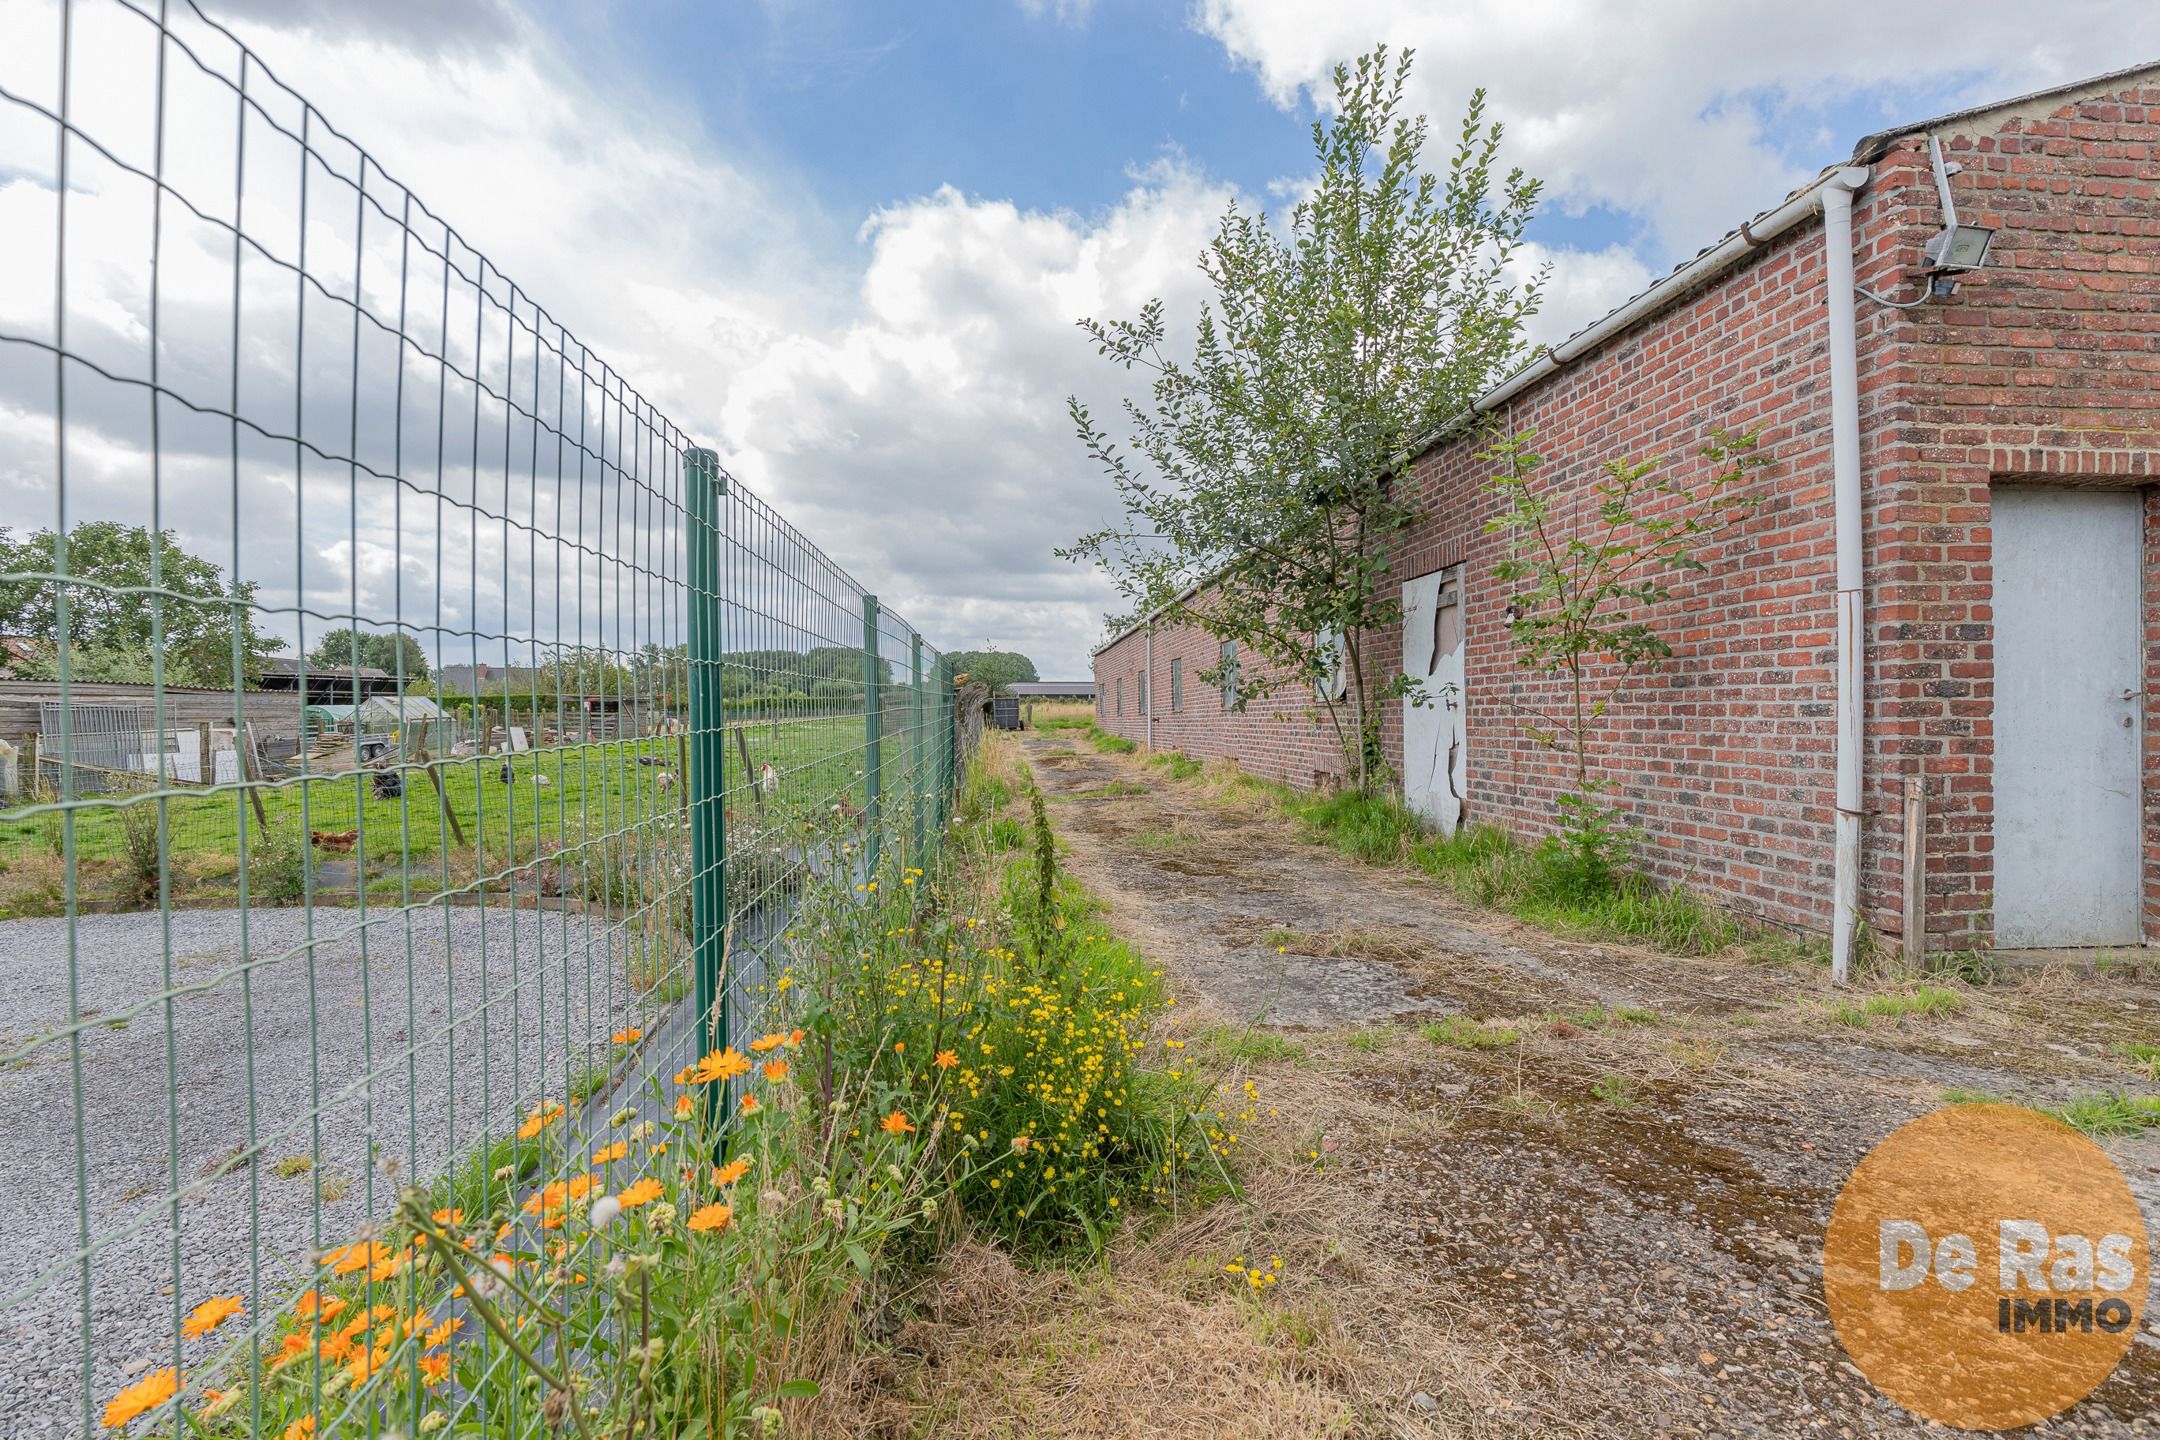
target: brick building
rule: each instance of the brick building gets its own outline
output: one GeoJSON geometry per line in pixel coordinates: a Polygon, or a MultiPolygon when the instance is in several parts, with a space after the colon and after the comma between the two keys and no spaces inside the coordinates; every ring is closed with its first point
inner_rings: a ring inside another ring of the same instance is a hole
{"type": "MultiPolygon", "coordinates": [[[[1519,716],[1554,695],[1516,665],[1507,635],[1481,425],[1533,432],[1546,477],[1578,514],[1605,459],[1663,457],[1676,477],[1700,481],[1711,427],[1757,432],[1767,465],[1749,483],[1759,502],[1723,531],[1653,620],[1676,654],[1614,704],[1598,755],[1652,871],[1773,923],[1833,934],[1842,957],[1855,915],[1886,936],[1906,929],[1908,780],[1917,780],[1925,811],[1913,888],[1931,948],[2139,945],[2160,922],[2160,490],[2160,64],[1875,134],[1837,166],[1498,387],[1401,473],[1420,515],[1393,565],[1406,603],[1402,634],[1366,637],[1371,666],[1456,685],[1449,704],[1389,713],[1384,743],[1411,802],[1442,828],[1473,820],[1532,835],[1550,830],[1565,780],[1556,755],[1532,743],[1519,716]],[[1947,253],[1944,190],[1962,230],[1947,253]]],[[[1239,710],[1194,677],[1224,658],[1211,636],[1145,623],[1112,637],[1094,656],[1100,723],[1119,734],[1311,786],[1339,778],[1343,764],[1325,708],[1299,686],[1239,710]]]]}

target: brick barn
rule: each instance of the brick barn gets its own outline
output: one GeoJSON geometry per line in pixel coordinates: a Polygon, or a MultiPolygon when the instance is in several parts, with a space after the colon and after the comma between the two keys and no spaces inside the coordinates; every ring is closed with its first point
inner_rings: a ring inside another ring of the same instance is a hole
{"type": "MultiPolygon", "coordinates": [[[[2160,930],[2160,226],[2160,63],[1870,136],[1838,165],[1482,397],[1473,416],[1422,451],[1399,476],[1420,516],[1393,561],[1406,613],[1401,634],[1366,637],[1370,665],[1458,687],[1447,705],[1390,709],[1383,740],[1409,801],[1440,829],[1482,821],[1531,837],[1552,829],[1564,768],[1517,718],[1553,693],[1517,666],[1507,635],[1481,426],[1535,432],[1534,446],[1578,513],[1605,459],[1664,457],[1678,478],[1700,480],[1711,427],[1759,431],[1758,503],[1720,533],[1653,622],[1676,653],[1613,706],[1598,753],[1651,872],[1766,922],[1831,935],[1841,962],[1857,916],[1882,936],[1906,935],[1914,911],[1930,949],[2134,946],[2160,930]]],[[[1143,623],[1112,636],[1094,655],[1098,715],[1104,728],[1154,747],[1224,758],[1300,786],[1338,783],[1345,765],[1314,694],[1292,686],[1247,706],[1194,678],[1226,657],[1214,639],[1188,627],[1143,623]]]]}

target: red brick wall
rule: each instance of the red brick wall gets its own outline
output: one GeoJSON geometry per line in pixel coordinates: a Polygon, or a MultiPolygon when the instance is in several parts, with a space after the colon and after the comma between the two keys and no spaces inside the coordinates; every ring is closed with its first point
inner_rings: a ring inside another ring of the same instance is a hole
{"type": "MultiPolygon", "coordinates": [[[[1952,182],[1964,222],[1998,227],[1991,263],[1949,300],[1906,311],[1862,302],[1859,333],[1868,634],[1863,899],[1879,933],[1898,930],[1903,780],[1921,772],[1930,788],[1930,925],[1939,945],[1983,944],[1988,937],[1991,654],[1988,486],[2003,478],[2122,484],[2160,471],[2160,313],[2156,313],[2160,90],[2057,106],[2052,114],[1943,130],[1946,150],[1968,168],[1952,182]]],[[[1662,456],[1678,480],[1706,478],[1699,450],[1712,427],[1756,431],[1767,465],[1748,486],[1757,503],[1700,552],[1708,571],[1674,578],[1674,598],[1649,617],[1676,654],[1611,699],[1595,768],[1638,831],[1647,867],[1773,922],[1823,931],[1830,924],[1834,598],[1822,225],[1804,224],[1688,297],[1504,405],[1495,418],[1510,431],[1533,430],[1562,515],[1584,515],[1603,460],[1662,456]]],[[[1460,438],[1424,454],[1405,477],[1422,518],[1406,538],[1400,577],[1465,563],[1470,818],[1531,835],[1547,832],[1568,779],[1562,758],[1532,742],[1522,717],[1561,699],[1557,686],[1517,669],[1506,637],[1481,442],[1460,438]]],[[[1155,638],[1156,746],[1238,758],[1257,771],[1304,784],[1340,758],[1302,693],[1229,717],[1189,677],[1214,659],[1213,640],[1159,630],[1155,638]],[[1168,716],[1170,657],[1186,656],[1186,714],[1168,716]]],[[[1922,140],[1883,155],[1854,208],[1860,284],[1901,299],[1940,214],[1922,140]]],[[[1100,653],[1098,679],[1138,673],[1145,640],[1135,633],[1100,653]]],[[[2160,804],[2149,805],[2152,909],[2160,929],[2160,804]]],[[[1399,666],[1399,635],[1370,643],[1376,679],[1399,666]]],[[[1126,714],[1103,722],[1136,740],[1145,735],[1128,677],[1126,714]]],[[[2160,573],[2153,584],[2155,680],[2160,683],[2160,573]]],[[[1386,743],[1399,764],[1400,716],[1390,716],[1386,743]]],[[[2149,785],[2160,801],[2160,748],[2149,785]]],[[[2160,707],[2146,732],[2160,746],[2160,707]]]]}
{"type": "MultiPolygon", "coordinates": [[[[1962,222],[1997,228],[1990,266],[1949,301],[1895,314],[1893,342],[1904,352],[1909,382],[1892,449],[1869,478],[1888,495],[1887,525],[1870,537],[1885,572],[1870,599],[1879,699],[1872,720],[1870,803],[1883,804],[1908,773],[1922,773],[1930,790],[1930,931],[1945,944],[1979,943],[1990,935],[1993,674],[1989,505],[1990,485],[2015,480],[2117,486],[2149,484],[2160,467],[2160,85],[2150,85],[1942,139],[1947,157],[1966,166],[1952,183],[1962,222]]],[[[2147,934],[2160,933],[2160,593],[2160,509],[2148,489],[2147,934]]],[[[1924,142],[1899,144],[1875,166],[1878,188],[1906,194],[1918,224],[1903,238],[1916,245],[1937,217],[1924,142]]],[[[1886,826],[1875,830],[1877,869],[1892,867],[1886,826]]]]}
{"type": "MultiPolygon", "coordinates": [[[[1199,680],[1199,673],[1218,668],[1220,642],[1192,627],[1164,626],[1155,629],[1152,648],[1153,743],[1156,749],[1177,750],[1196,757],[1233,759],[1251,773],[1306,788],[1338,783],[1345,769],[1342,750],[1323,708],[1303,685],[1286,684],[1263,696],[1251,693],[1261,687],[1249,684],[1243,712],[1226,710],[1221,687],[1199,680]],[[1173,666],[1181,678],[1182,704],[1173,705],[1173,666]]],[[[1136,703],[1139,673],[1147,667],[1149,646],[1145,632],[1133,632],[1097,654],[1098,718],[1104,728],[1140,743],[1148,743],[1148,724],[1136,703]],[[1114,695],[1106,697],[1100,687],[1122,676],[1126,701],[1123,716],[1115,713],[1114,695]]],[[[1247,652],[1240,657],[1240,669],[1249,679],[1274,672],[1247,652]]]]}

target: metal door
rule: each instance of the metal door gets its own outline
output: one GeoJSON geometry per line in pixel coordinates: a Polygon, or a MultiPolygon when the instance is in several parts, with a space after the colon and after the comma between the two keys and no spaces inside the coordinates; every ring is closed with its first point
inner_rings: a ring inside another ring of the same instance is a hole
{"type": "Polygon", "coordinates": [[[2142,621],[2143,501],[2135,492],[2003,486],[1993,491],[1995,941],[2002,948],[2130,944],[2141,940],[2142,621]]]}
{"type": "Polygon", "coordinates": [[[1451,834],[1463,823],[1467,778],[1467,751],[1465,729],[1463,567],[1459,565],[1411,579],[1402,588],[1404,672],[1413,680],[1422,682],[1423,703],[1405,702],[1403,727],[1404,791],[1408,805],[1442,832],[1451,834]]]}

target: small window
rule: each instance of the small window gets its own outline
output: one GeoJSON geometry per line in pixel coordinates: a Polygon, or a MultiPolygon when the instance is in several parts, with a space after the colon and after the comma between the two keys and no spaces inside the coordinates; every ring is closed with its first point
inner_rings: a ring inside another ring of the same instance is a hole
{"type": "Polygon", "coordinates": [[[1220,646],[1219,661],[1222,704],[1225,709],[1235,708],[1240,702],[1238,679],[1238,655],[1236,641],[1224,641],[1220,646]]]}
{"type": "Polygon", "coordinates": [[[1182,659],[1173,658],[1170,671],[1171,687],[1171,709],[1174,714],[1182,710],[1182,659]]]}

